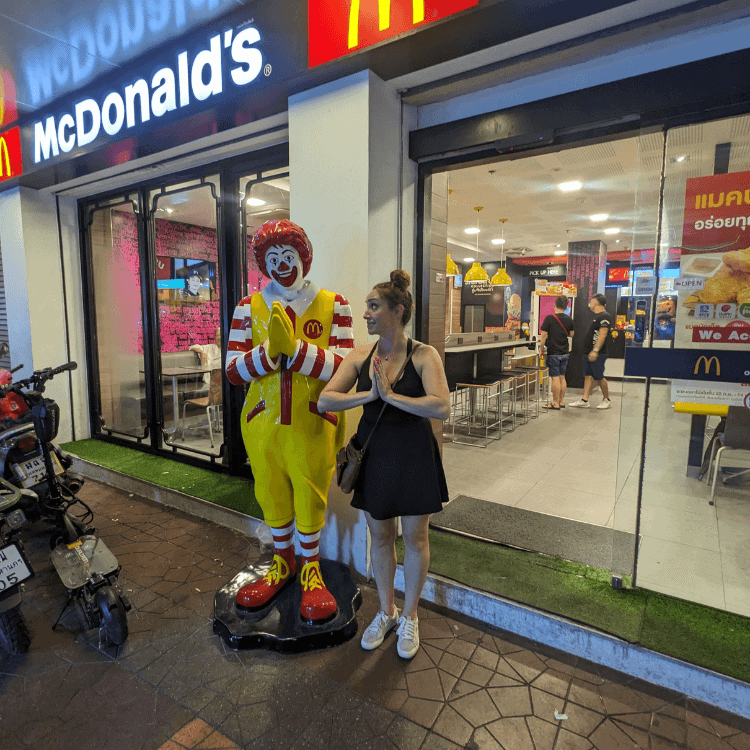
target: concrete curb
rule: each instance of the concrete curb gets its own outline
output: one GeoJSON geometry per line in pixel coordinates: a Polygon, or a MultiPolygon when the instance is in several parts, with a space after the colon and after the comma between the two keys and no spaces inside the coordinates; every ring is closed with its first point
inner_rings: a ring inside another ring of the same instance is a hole
{"type": "MultiPolygon", "coordinates": [[[[474,590],[461,584],[434,574],[429,574],[422,593],[422,599],[488,624],[656,685],[670,689],[737,715],[750,719],[750,684],[642,647],[575,622],[490,594],[474,590]]],[[[398,565],[395,578],[395,589],[404,592],[403,566],[398,565]]]]}
{"type": "MultiPolygon", "coordinates": [[[[488,593],[477,591],[454,581],[429,573],[422,594],[424,600],[482,622],[659,686],[671,689],[727,711],[750,719],[750,684],[650,650],[580,624],[488,593]]],[[[73,469],[85,477],[136,494],[251,536],[255,536],[260,520],[174,490],[169,490],[73,456],[73,469]]],[[[404,592],[404,569],[400,564],[396,570],[395,589],[404,592]]]]}

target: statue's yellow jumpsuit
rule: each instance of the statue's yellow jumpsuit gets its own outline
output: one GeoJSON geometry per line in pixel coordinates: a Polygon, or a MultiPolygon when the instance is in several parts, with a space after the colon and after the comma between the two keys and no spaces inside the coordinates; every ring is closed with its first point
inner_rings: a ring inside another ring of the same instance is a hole
{"type": "Polygon", "coordinates": [[[317,406],[319,394],[353,344],[351,310],[345,298],[309,283],[298,298],[286,304],[285,310],[293,325],[298,344],[294,357],[279,356],[274,362],[266,352],[270,306],[262,291],[242,300],[235,310],[227,353],[227,376],[233,384],[249,383],[241,418],[242,433],[255,481],[255,492],[267,524],[273,528],[284,527],[294,518],[299,532],[305,534],[317,532],[324,526],[328,490],[335,467],[335,457],[344,440],[344,414],[319,413],[317,406]]]}

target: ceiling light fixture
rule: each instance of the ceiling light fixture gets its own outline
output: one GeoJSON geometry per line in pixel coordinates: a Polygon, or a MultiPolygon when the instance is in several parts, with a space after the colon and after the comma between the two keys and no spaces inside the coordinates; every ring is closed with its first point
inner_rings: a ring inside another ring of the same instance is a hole
{"type": "Polygon", "coordinates": [[[615,227],[611,227],[604,230],[605,235],[606,234],[617,234],[620,232],[620,228],[615,227]]]}
{"type": "Polygon", "coordinates": [[[497,238],[492,240],[492,244],[495,245],[500,245],[505,244],[506,240],[503,238],[497,238]]]}
{"type": "MultiPolygon", "coordinates": [[[[478,261],[474,261],[472,266],[466,274],[465,279],[466,282],[476,282],[489,281],[489,277],[486,271],[478,261]]],[[[478,225],[472,233],[476,234],[476,252],[477,258],[479,253],[479,249],[478,245],[479,241],[479,229],[478,225]]],[[[473,208],[477,213],[477,226],[479,223],[479,212],[484,208],[480,206],[477,206],[473,208]]]]}
{"type": "MultiPolygon", "coordinates": [[[[504,266],[504,255],[502,246],[505,242],[504,236],[498,241],[493,239],[493,244],[501,244],[501,261],[500,266],[495,273],[490,281],[493,286],[510,286],[512,281],[504,266]]],[[[507,221],[507,219],[499,219],[501,226],[501,234],[504,235],[504,225],[507,221]]]]}
{"type": "Polygon", "coordinates": [[[567,255],[567,251],[563,250],[558,250],[554,252],[555,257],[556,256],[562,256],[567,255]]]}
{"type": "Polygon", "coordinates": [[[471,257],[467,257],[463,258],[463,261],[468,263],[469,262],[474,262],[475,258],[471,257]]]}
{"type": "Polygon", "coordinates": [[[458,276],[460,273],[459,269],[456,263],[451,258],[450,254],[447,254],[446,269],[446,276],[458,276]]]}
{"type": "Polygon", "coordinates": [[[247,205],[255,207],[261,206],[266,204],[266,201],[261,199],[251,197],[247,199],[247,205]]]}
{"type": "Polygon", "coordinates": [[[480,230],[478,227],[471,227],[464,230],[466,234],[474,235],[475,234],[479,234],[480,230]]]}
{"type": "Polygon", "coordinates": [[[594,222],[598,222],[607,220],[609,217],[609,215],[605,213],[600,213],[602,214],[595,214],[590,216],[590,220],[594,222]]]}
{"type": "Polygon", "coordinates": [[[582,187],[582,183],[578,181],[569,181],[558,184],[559,189],[564,192],[570,192],[580,190],[582,187]]]}

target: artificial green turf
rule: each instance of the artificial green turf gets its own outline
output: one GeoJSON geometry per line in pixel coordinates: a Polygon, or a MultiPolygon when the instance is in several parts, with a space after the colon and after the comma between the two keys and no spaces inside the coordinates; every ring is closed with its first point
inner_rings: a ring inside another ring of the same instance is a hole
{"type": "Polygon", "coordinates": [[[181,463],[168,458],[153,455],[137,450],[94,439],[88,439],[60,445],[63,449],[85,460],[102,466],[155,484],[162,487],[179,491],[256,518],[262,518],[263,514],[256,500],[252,483],[244,479],[181,463]]]}
{"type": "MultiPolygon", "coordinates": [[[[430,529],[431,572],[475,588],[577,621],[645,647],[745,681],[750,681],[750,619],[737,615],[641,589],[626,588],[633,582],[624,576],[622,590],[614,590],[610,584],[611,574],[607,571],[541,554],[519,550],[430,529]]],[[[397,539],[398,562],[403,563],[403,541],[397,539]]]]}
{"type": "MultiPolygon", "coordinates": [[[[577,621],[653,650],[750,682],[750,619],[737,615],[640,589],[612,589],[608,571],[546,555],[514,549],[431,529],[430,534],[431,558],[430,571],[472,587],[577,621]]],[[[83,459],[160,486],[180,491],[257,518],[263,517],[250,482],[99,440],[84,440],[65,444],[63,448],[83,459]]],[[[400,538],[397,543],[398,561],[403,563],[403,543],[400,538]]],[[[632,581],[626,576],[623,585],[630,586],[632,581]]]]}

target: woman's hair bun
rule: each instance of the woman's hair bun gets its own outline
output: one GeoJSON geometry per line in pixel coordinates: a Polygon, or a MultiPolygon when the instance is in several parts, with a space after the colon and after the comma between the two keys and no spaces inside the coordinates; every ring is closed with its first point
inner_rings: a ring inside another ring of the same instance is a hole
{"type": "Polygon", "coordinates": [[[391,272],[390,277],[390,281],[395,287],[406,291],[410,285],[410,276],[406,271],[398,269],[391,272]]]}

